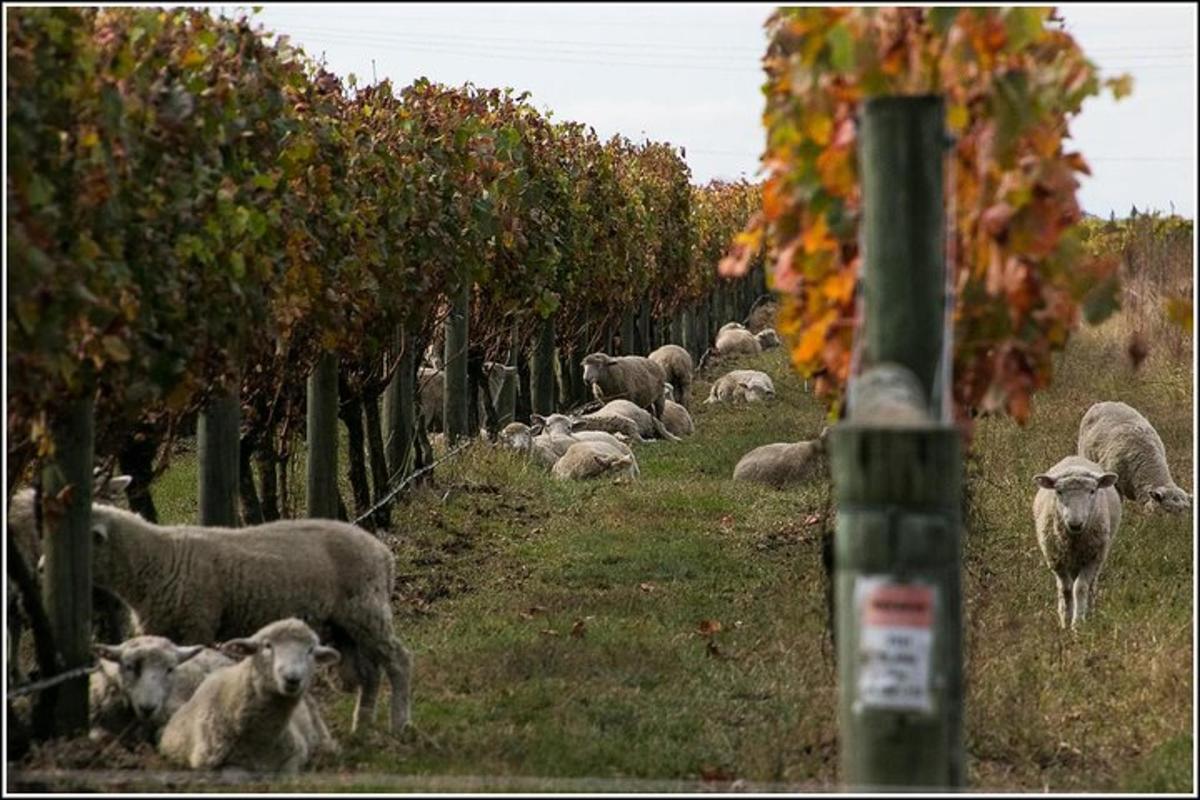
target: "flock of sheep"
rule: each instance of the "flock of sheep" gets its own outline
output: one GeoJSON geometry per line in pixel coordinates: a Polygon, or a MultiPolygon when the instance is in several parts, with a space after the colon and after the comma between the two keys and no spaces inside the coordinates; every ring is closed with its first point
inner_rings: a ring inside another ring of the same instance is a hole
{"type": "MultiPolygon", "coordinates": [[[[383,674],[391,687],[390,729],[399,732],[409,723],[412,658],[394,634],[391,600],[395,583],[394,557],[386,545],[361,528],[334,520],[286,520],[240,529],[157,525],[107,502],[124,492],[128,477],[98,479],[92,513],[94,584],[126,602],[141,634],[118,645],[96,645],[101,668],[91,675],[92,734],[152,741],[169,761],[194,769],[294,772],[321,752],[337,750],[310,690],[318,666],[337,664],[344,688],[358,691],[351,730],[371,724],[383,674]]],[[[1171,511],[1189,510],[1192,498],[1171,480],[1161,439],[1142,415],[1123,403],[1094,404],[1081,421],[1077,453],[1035,478],[1038,489],[1033,505],[1038,541],[1059,586],[1059,616],[1063,627],[1083,620],[1094,597],[1096,582],[1120,523],[1122,497],[1171,511]]],[[[584,379],[604,406],[590,414],[534,416],[532,426],[512,422],[501,432],[501,442],[547,467],[556,478],[638,477],[639,467],[632,446],[653,438],[677,441],[695,430],[688,406],[695,369],[687,350],[668,344],[645,357],[592,354],[583,359],[584,379]]],[[[825,463],[825,431],[811,441],[770,444],[751,450],[738,462],[732,477],[782,487],[809,481],[825,463]]],[[[761,371],[740,369],[717,378],[705,402],[761,402],[775,395],[770,378],[761,371]]],[[[736,321],[721,328],[714,347],[719,355],[752,355],[779,343],[770,328],[755,335],[736,321]]],[[[19,547],[37,556],[34,492],[27,488],[14,495],[8,518],[19,547]]],[[[884,368],[865,378],[888,388],[880,397],[904,395],[905,382],[884,368]]],[[[880,414],[890,419],[895,409],[885,403],[880,414]]]]}

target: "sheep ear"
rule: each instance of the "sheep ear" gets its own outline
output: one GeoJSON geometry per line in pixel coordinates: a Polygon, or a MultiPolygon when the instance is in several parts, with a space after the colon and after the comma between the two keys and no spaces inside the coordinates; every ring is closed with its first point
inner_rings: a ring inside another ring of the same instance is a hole
{"type": "Polygon", "coordinates": [[[176,646],[175,653],[177,660],[177,664],[181,664],[198,655],[205,649],[205,645],[195,645],[193,646],[176,646]]]}
{"type": "Polygon", "coordinates": [[[1098,488],[1108,488],[1114,486],[1118,478],[1116,473],[1108,472],[1101,475],[1098,479],[1097,484],[1098,488]]]}
{"type": "Polygon", "coordinates": [[[1149,493],[1153,500],[1157,502],[1162,502],[1165,497],[1165,492],[1162,487],[1156,487],[1151,489],[1149,493]]]}
{"type": "Polygon", "coordinates": [[[220,651],[231,658],[238,659],[253,655],[259,651],[261,644],[253,639],[247,638],[241,638],[228,641],[220,645],[220,651]]]}
{"type": "Polygon", "coordinates": [[[604,363],[609,366],[613,366],[619,363],[616,357],[606,355],[605,358],[604,363]]]}
{"type": "Polygon", "coordinates": [[[101,659],[118,663],[121,661],[122,649],[120,645],[95,644],[92,649],[94,655],[101,659]]]}
{"type": "Polygon", "coordinates": [[[1035,484],[1041,488],[1048,489],[1053,489],[1056,483],[1056,479],[1046,474],[1039,474],[1034,477],[1035,484]]]}
{"type": "Polygon", "coordinates": [[[115,498],[129,486],[132,482],[132,477],[128,475],[116,475],[98,484],[94,487],[93,494],[98,497],[115,498]]]}
{"type": "Polygon", "coordinates": [[[334,648],[326,646],[318,646],[314,651],[314,657],[317,664],[325,665],[338,663],[341,659],[341,654],[334,648]]]}
{"type": "Polygon", "coordinates": [[[544,426],[546,422],[546,418],[541,415],[537,414],[531,414],[531,422],[535,425],[544,426]]]}

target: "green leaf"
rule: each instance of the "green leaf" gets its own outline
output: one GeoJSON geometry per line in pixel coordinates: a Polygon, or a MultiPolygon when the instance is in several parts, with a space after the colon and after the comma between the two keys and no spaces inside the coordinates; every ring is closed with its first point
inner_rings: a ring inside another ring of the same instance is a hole
{"type": "Polygon", "coordinates": [[[936,33],[940,36],[945,36],[948,31],[958,16],[960,10],[958,7],[946,6],[931,8],[929,14],[929,20],[936,33]]]}
{"type": "Polygon", "coordinates": [[[103,336],[102,344],[110,359],[121,364],[131,359],[131,354],[127,345],[124,340],[119,337],[111,335],[103,336]]]}
{"type": "Polygon", "coordinates": [[[1120,308],[1119,300],[1120,284],[1118,277],[1114,275],[1093,286],[1083,298],[1082,309],[1085,319],[1089,324],[1094,325],[1101,323],[1120,308]]]}
{"type": "Polygon", "coordinates": [[[1007,39],[1004,47],[1007,52],[1018,52],[1039,38],[1044,30],[1044,25],[1047,9],[1035,7],[1015,7],[1006,11],[1004,17],[1004,22],[1007,39]]]}

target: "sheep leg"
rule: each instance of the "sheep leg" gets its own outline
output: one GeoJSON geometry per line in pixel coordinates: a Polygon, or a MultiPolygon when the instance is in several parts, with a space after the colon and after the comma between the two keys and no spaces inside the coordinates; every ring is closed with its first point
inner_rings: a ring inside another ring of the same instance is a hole
{"type": "Polygon", "coordinates": [[[1071,624],[1072,630],[1085,620],[1088,610],[1088,603],[1090,587],[1089,573],[1084,571],[1075,577],[1073,584],[1074,613],[1071,624]]]}
{"type": "Polygon", "coordinates": [[[1068,577],[1062,574],[1055,573],[1055,577],[1058,589],[1058,614],[1061,628],[1066,629],[1072,617],[1072,610],[1073,600],[1071,583],[1068,577]]]}
{"type": "Polygon", "coordinates": [[[411,653],[395,637],[389,637],[386,641],[386,667],[392,692],[391,707],[391,729],[393,733],[398,733],[408,724],[411,717],[411,706],[410,687],[412,663],[411,653]]]}
{"type": "Polygon", "coordinates": [[[376,665],[364,658],[356,667],[359,686],[351,729],[352,733],[373,722],[375,717],[376,705],[380,683],[380,671],[376,665]]]}

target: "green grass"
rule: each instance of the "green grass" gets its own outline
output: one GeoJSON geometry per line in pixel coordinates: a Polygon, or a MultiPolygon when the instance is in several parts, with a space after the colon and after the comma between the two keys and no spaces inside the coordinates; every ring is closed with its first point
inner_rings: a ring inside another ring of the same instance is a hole
{"type": "MultiPolygon", "coordinates": [[[[700,405],[709,385],[702,379],[694,388],[697,434],[684,442],[639,445],[640,480],[562,484],[519,456],[482,445],[438,468],[435,485],[415,491],[395,512],[387,539],[397,556],[397,626],[414,653],[414,731],[396,739],[378,728],[350,738],[351,696],[324,687],[320,697],[343,752],[319,766],[345,783],[313,789],[389,791],[374,775],[405,775],[406,787],[537,788],[520,780],[619,779],[692,782],[716,778],[833,789],[838,779],[835,670],[827,636],[820,548],[828,486],[782,492],[729,480],[737,458],[757,444],[814,437],[824,423],[822,411],[778,350],[734,366],[754,366],[772,374],[778,393],[774,403],[742,407],[700,405]],[[721,623],[710,644],[697,628],[707,619],[721,623]]],[[[1030,510],[1033,476],[1073,450],[1077,421],[1091,401],[1120,398],[1143,410],[1163,436],[1177,483],[1191,485],[1191,371],[1160,352],[1131,374],[1112,324],[1084,332],[1070,348],[1053,388],[1038,396],[1034,419],[1025,429],[998,418],[978,422],[969,485],[972,501],[966,544],[967,739],[970,785],[977,789],[1027,791],[1180,791],[1192,785],[1192,518],[1146,516],[1129,508],[1102,581],[1096,614],[1077,636],[1057,629],[1052,578],[1037,549],[1030,510]]],[[[193,455],[183,452],[155,489],[164,521],[195,519],[193,455]]]]}

